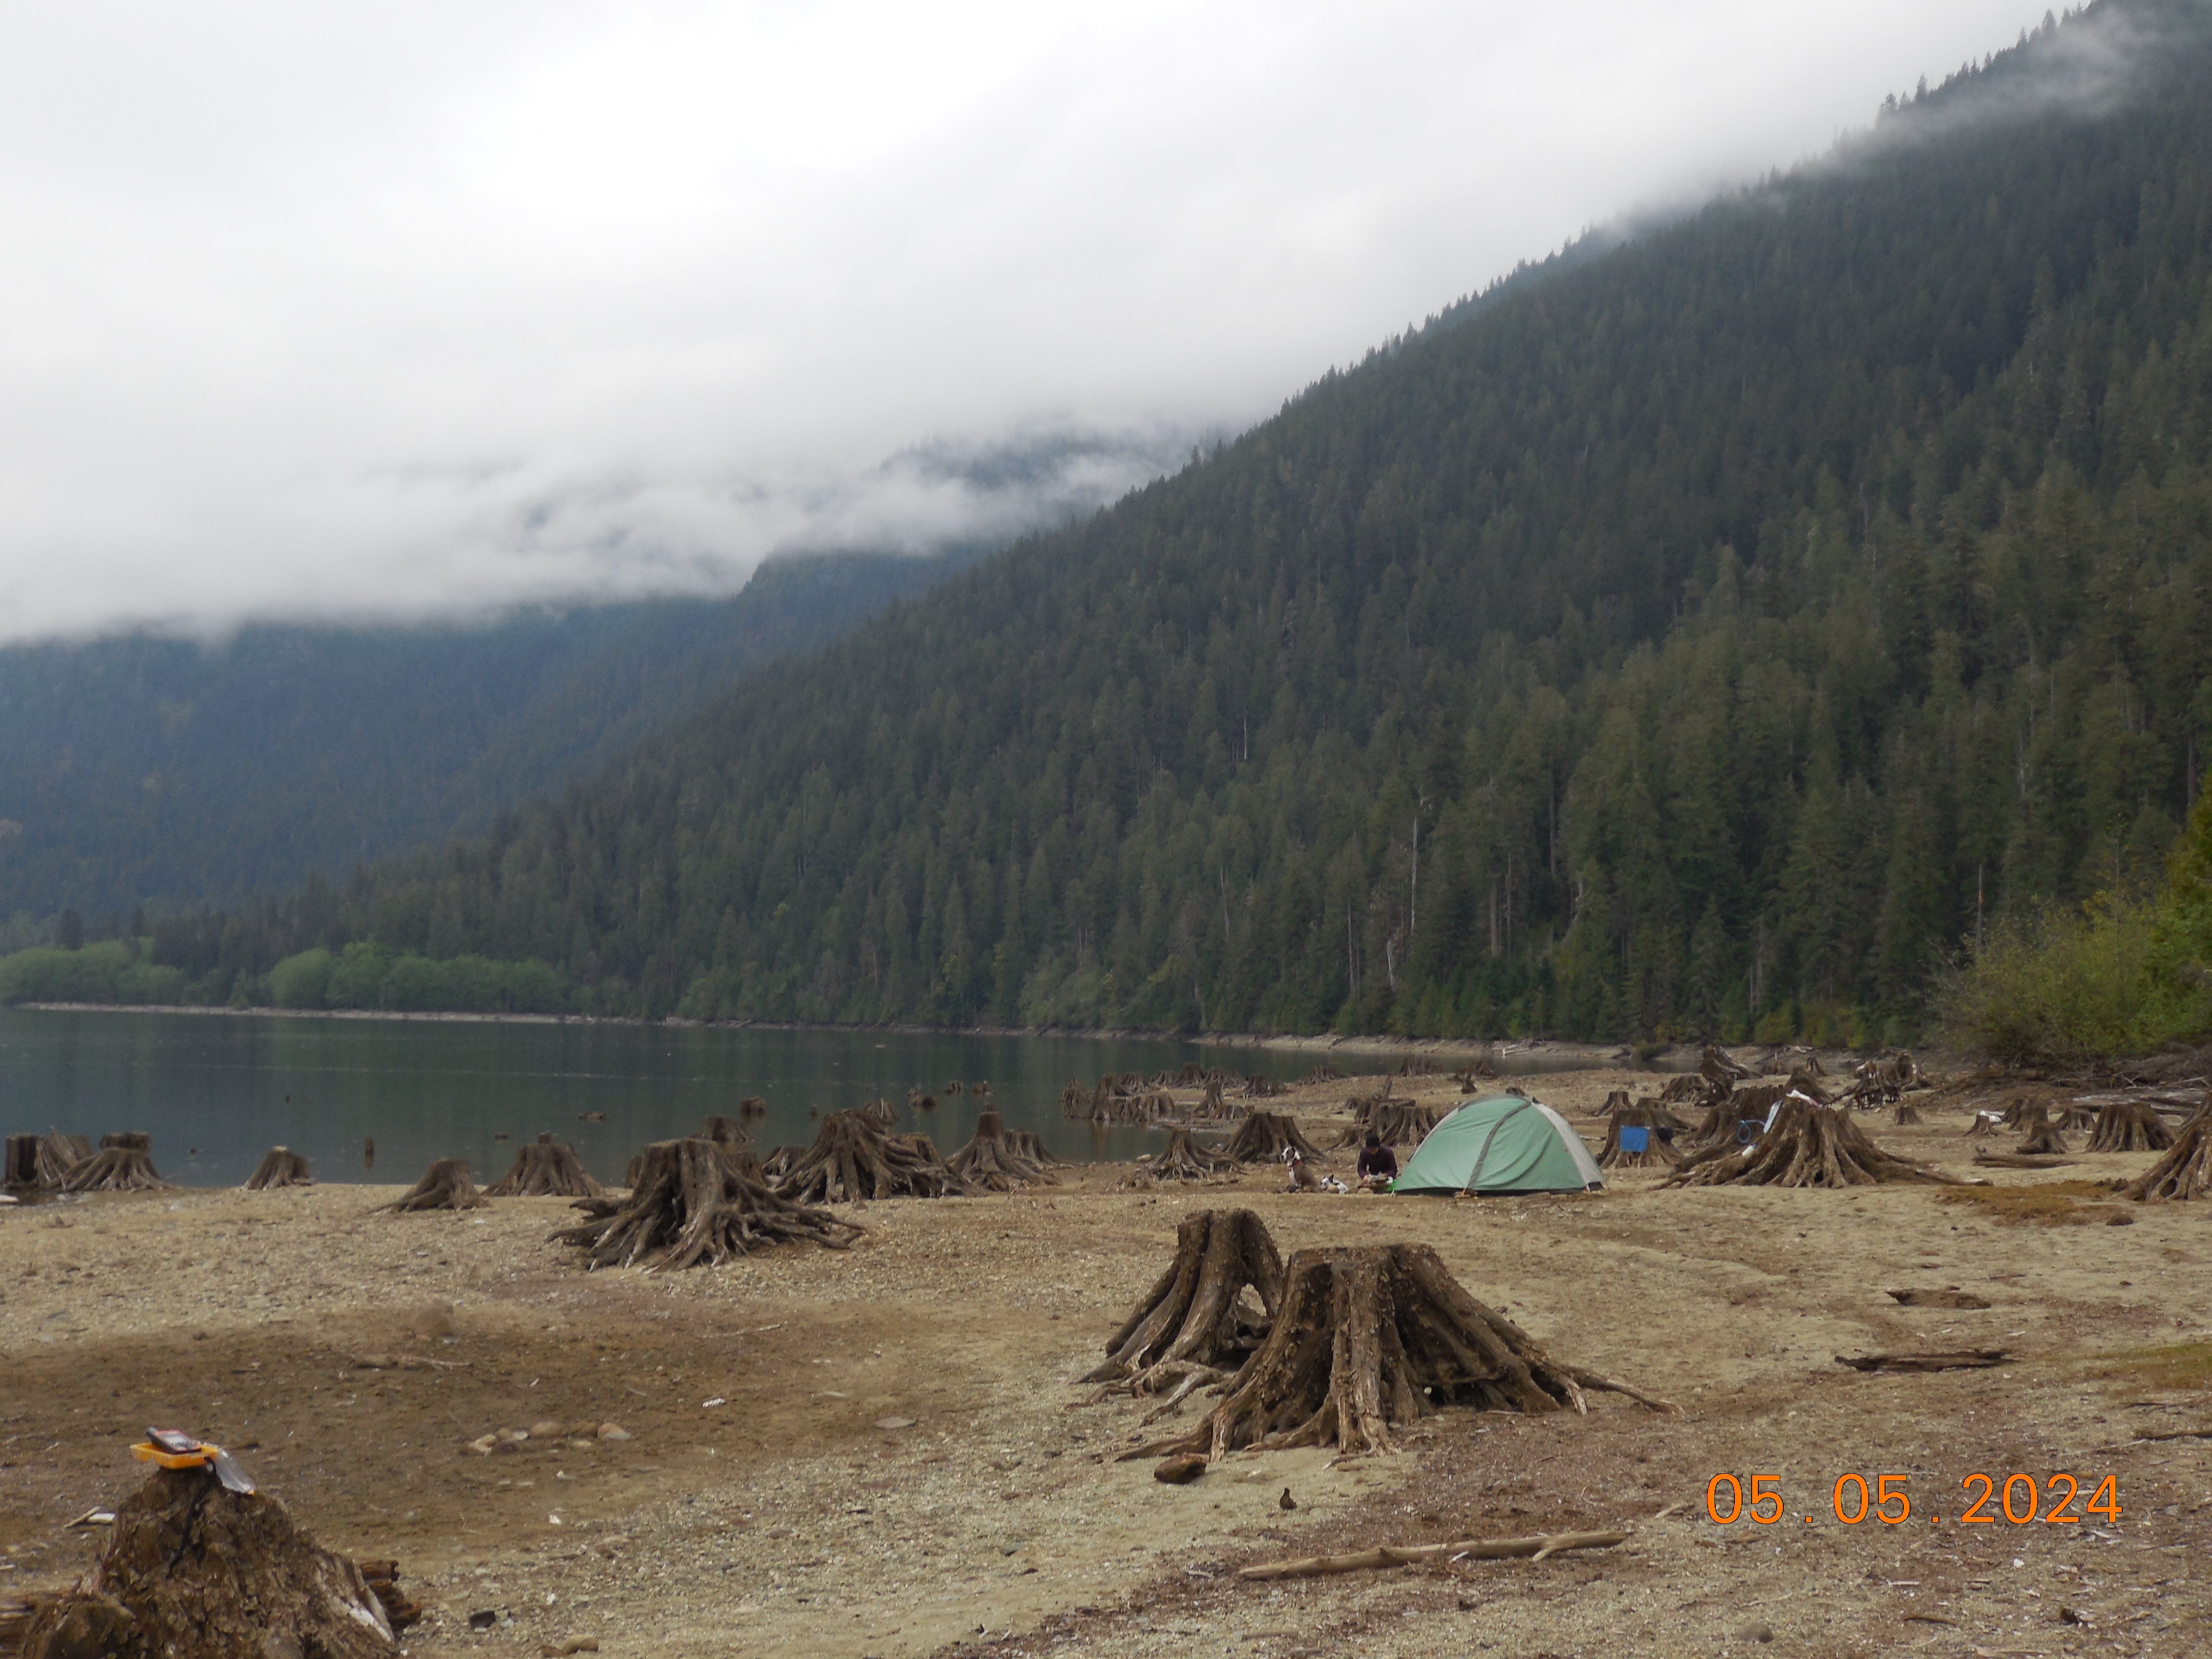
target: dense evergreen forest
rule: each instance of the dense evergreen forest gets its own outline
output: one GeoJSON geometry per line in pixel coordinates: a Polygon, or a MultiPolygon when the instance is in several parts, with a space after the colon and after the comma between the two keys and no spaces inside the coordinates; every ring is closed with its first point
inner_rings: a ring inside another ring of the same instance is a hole
{"type": "Polygon", "coordinates": [[[977,549],[922,560],[887,554],[777,561],[730,599],[659,601],[514,616],[477,627],[252,626],[216,645],[146,635],[0,648],[0,915],[43,935],[60,911],[74,908],[95,933],[112,931],[140,905],[228,904],[298,885],[313,869],[347,872],[360,861],[488,830],[496,812],[604,766],[653,730],[715,698],[753,667],[811,649],[974,561],[977,549]]]}
{"type": "Polygon", "coordinates": [[[2107,0],[1893,106],[1833,154],[1624,244],[1528,270],[1311,387],[1261,426],[1073,529],[1022,543],[788,670],[757,678],[555,799],[501,817],[485,836],[361,871],[347,886],[163,929],[154,956],[212,994],[264,992],[278,957],[293,1001],[484,996],[653,1015],[1621,1036],[1699,1035],[1875,1041],[1914,1034],[1938,963],[1998,921],[2154,879],[2201,782],[2212,714],[2212,15],[2191,0],[2107,0]],[[428,990],[439,963],[538,963],[530,989],[428,990]]]}

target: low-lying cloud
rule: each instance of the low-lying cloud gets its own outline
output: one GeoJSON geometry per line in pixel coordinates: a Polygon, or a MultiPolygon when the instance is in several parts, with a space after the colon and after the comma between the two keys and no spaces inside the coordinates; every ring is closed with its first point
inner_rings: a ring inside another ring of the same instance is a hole
{"type": "Polygon", "coordinates": [[[1814,8],[1717,0],[1662,9],[1591,0],[1095,6],[490,3],[337,9],[185,0],[160,9],[34,5],[0,12],[0,638],[228,626],[247,617],[380,618],[481,613],[521,603],[734,588],[772,550],[837,545],[918,549],[1010,534],[1108,500],[1456,296],[1624,210],[1683,198],[1820,150],[1893,90],[2008,41],[2042,11],[2019,0],[1872,0],[1814,8]]]}

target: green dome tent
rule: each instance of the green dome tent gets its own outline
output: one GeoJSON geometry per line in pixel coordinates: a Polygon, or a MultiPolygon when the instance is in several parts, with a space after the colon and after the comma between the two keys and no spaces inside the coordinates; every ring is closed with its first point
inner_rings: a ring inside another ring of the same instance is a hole
{"type": "Polygon", "coordinates": [[[1603,1186],[1603,1176],[1579,1136],[1553,1109],[1517,1095],[1496,1095],[1466,1102],[1437,1124],[1423,1140],[1390,1189],[1395,1193],[1478,1193],[1576,1192],[1603,1186]]]}

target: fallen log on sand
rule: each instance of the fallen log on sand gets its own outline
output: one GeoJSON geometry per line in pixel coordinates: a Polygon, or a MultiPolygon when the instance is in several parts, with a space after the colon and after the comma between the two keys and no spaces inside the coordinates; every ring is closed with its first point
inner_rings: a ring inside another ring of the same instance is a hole
{"type": "Polygon", "coordinates": [[[1835,1355],[1835,1363],[1863,1372],[1924,1373],[1951,1370],[1990,1368],[2004,1363],[2008,1357],[2008,1350],[1972,1350],[1905,1353],[1887,1353],[1852,1356],[1835,1355]]]}
{"type": "Polygon", "coordinates": [[[1629,1534],[1622,1531],[1561,1534],[1510,1539],[1471,1540],[1431,1545],[1384,1545],[1352,1553],[1312,1557],[1257,1565],[1238,1570],[1239,1580],[1260,1582],[1325,1576],[1400,1565],[1441,1562],[1517,1559],[1541,1560],[1568,1551],[1610,1547],[1626,1541],[1629,1534]]]}

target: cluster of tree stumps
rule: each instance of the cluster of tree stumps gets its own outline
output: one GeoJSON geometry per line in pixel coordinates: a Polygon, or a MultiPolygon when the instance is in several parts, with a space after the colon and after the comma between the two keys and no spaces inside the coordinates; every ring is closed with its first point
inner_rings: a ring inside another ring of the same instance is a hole
{"type": "Polygon", "coordinates": [[[1250,1210],[1197,1212],[1179,1224],[1175,1258],[1157,1284],[1108,1341],[1105,1362],[1083,1380],[1137,1395],[1170,1391],[1157,1418],[1198,1388],[1210,1388],[1221,1400],[1186,1432],[1141,1445],[1122,1455],[1216,1460],[1237,1449],[1332,1446],[1346,1455],[1394,1449],[1393,1431],[1451,1405],[1513,1412],[1585,1411],[1589,1392],[1616,1391],[1657,1410],[1674,1408],[1638,1389],[1558,1359],[1507,1318],[1467,1293],[1428,1246],[1407,1243],[1297,1250],[1285,1265],[1266,1227],[1250,1210]]]}
{"type": "Polygon", "coordinates": [[[0,1164],[0,1185],[10,1193],[26,1194],[81,1194],[94,1193],[169,1190],[173,1185],[160,1176],[152,1161],[150,1136],[143,1132],[131,1131],[106,1133],[95,1150],[85,1137],[51,1130],[46,1135],[20,1134],[6,1137],[3,1164],[0,1164]]]}

